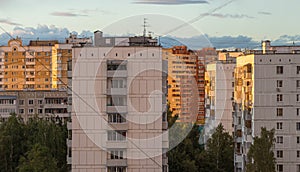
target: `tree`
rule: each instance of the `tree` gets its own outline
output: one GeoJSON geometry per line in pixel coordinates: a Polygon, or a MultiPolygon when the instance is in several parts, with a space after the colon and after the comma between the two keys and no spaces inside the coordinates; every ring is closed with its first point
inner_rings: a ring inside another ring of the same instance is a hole
{"type": "Polygon", "coordinates": [[[26,153],[27,145],[23,143],[26,141],[25,133],[24,130],[25,126],[23,122],[15,115],[17,114],[11,114],[11,115],[6,122],[1,125],[0,130],[0,172],[11,172],[16,171],[18,164],[20,156],[24,154],[24,150],[26,153]]]}
{"type": "Polygon", "coordinates": [[[273,149],[275,138],[274,140],[274,136],[275,130],[273,129],[269,131],[266,128],[262,127],[260,137],[256,136],[253,143],[250,148],[247,155],[248,159],[247,168],[246,166],[247,172],[264,172],[266,171],[271,172],[275,172],[275,161],[273,149]]]}
{"type": "Polygon", "coordinates": [[[19,172],[57,172],[58,170],[57,166],[57,162],[54,157],[48,155],[51,154],[50,150],[45,146],[43,146],[39,144],[35,144],[29,152],[27,152],[26,156],[21,157],[20,162],[20,164],[18,168],[19,172]]]}
{"type": "Polygon", "coordinates": [[[37,117],[35,117],[30,120],[27,125],[27,143],[31,149],[33,145],[38,144],[39,144],[48,148],[49,152],[49,156],[53,157],[57,160],[58,164],[57,163],[59,171],[64,172],[67,168],[66,158],[67,152],[66,137],[67,139],[67,129],[65,125],[57,124],[53,121],[48,121],[42,120],[37,117]]]}
{"type": "Polygon", "coordinates": [[[34,163],[27,160],[31,159],[35,160],[40,158],[39,156],[43,155],[50,163],[53,159],[56,163],[57,168],[52,168],[59,172],[66,172],[68,167],[66,162],[67,150],[66,140],[67,136],[67,126],[60,123],[56,123],[53,121],[46,121],[37,117],[30,119],[26,126],[21,119],[14,114],[13,113],[9,119],[0,126],[0,172],[13,172],[18,170],[16,169],[23,169],[23,171],[30,167],[34,165],[34,163]],[[20,162],[22,158],[22,164],[20,162]]]}
{"type": "Polygon", "coordinates": [[[232,136],[230,136],[228,132],[225,132],[222,124],[219,124],[216,129],[211,138],[207,140],[206,151],[206,155],[207,159],[208,159],[216,165],[216,170],[219,171],[224,171],[228,172],[230,171],[234,171],[234,153],[233,140],[232,136]]]}

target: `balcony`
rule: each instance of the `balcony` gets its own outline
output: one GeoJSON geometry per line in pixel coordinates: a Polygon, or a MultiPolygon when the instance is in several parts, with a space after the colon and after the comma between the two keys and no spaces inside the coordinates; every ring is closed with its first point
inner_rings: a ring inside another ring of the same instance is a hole
{"type": "Polygon", "coordinates": [[[110,106],[108,105],[106,110],[108,114],[109,113],[127,113],[127,106],[110,106]]]}
{"type": "Polygon", "coordinates": [[[109,123],[108,129],[109,128],[111,128],[115,130],[128,130],[129,126],[127,122],[123,123],[109,123]]]}
{"type": "Polygon", "coordinates": [[[167,130],[168,128],[168,123],[166,122],[162,122],[162,128],[163,130],[167,130]]]}
{"type": "Polygon", "coordinates": [[[235,162],[238,163],[236,162],[240,163],[238,162],[243,162],[243,158],[242,155],[235,155],[235,162]]]}
{"type": "Polygon", "coordinates": [[[69,118],[70,117],[69,113],[45,113],[45,117],[46,116],[52,117],[50,116],[54,117],[59,116],[57,117],[64,118],[69,118]]]}
{"type": "Polygon", "coordinates": [[[111,149],[127,149],[128,144],[127,141],[128,140],[124,140],[122,141],[107,141],[106,144],[106,148],[111,149]]]}
{"type": "Polygon", "coordinates": [[[127,77],[127,70],[108,70],[107,73],[107,77],[127,77]]]}
{"type": "Polygon", "coordinates": [[[105,165],[110,166],[119,166],[126,167],[127,165],[127,159],[126,158],[124,159],[107,159],[107,164],[105,165]]]}
{"type": "Polygon", "coordinates": [[[67,129],[70,130],[72,129],[72,122],[67,122],[67,129]]]}
{"type": "Polygon", "coordinates": [[[67,108],[68,105],[66,104],[45,104],[44,107],[47,108],[55,108],[56,109],[67,108]]]}
{"type": "Polygon", "coordinates": [[[72,140],[66,139],[67,147],[72,147],[72,140]]]}
{"type": "Polygon", "coordinates": [[[107,95],[127,95],[127,89],[125,88],[109,88],[111,89],[107,89],[107,95]]]}
{"type": "Polygon", "coordinates": [[[72,164],[72,157],[69,157],[68,155],[67,160],[67,164],[72,164]]]}

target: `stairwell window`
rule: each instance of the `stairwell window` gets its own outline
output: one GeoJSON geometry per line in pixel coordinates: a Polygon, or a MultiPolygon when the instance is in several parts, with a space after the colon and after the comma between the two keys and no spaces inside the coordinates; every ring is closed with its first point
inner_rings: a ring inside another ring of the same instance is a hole
{"type": "Polygon", "coordinates": [[[277,172],[283,172],[283,165],[282,164],[278,164],[277,167],[277,172]]]}
{"type": "Polygon", "coordinates": [[[296,125],[296,130],[299,131],[300,131],[300,122],[297,122],[296,125]]]}
{"type": "Polygon", "coordinates": [[[277,69],[277,74],[283,74],[283,66],[278,66],[276,67],[277,69]]]}
{"type": "Polygon", "coordinates": [[[278,130],[282,130],[283,126],[283,123],[281,122],[277,122],[276,130],[277,129],[278,130]]]}
{"type": "Polygon", "coordinates": [[[277,94],[277,102],[282,102],[283,100],[283,95],[281,94],[277,94]]]}
{"type": "Polygon", "coordinates": [[[297,66],[297,70],[296,73],[299,74],[300,74],[300,66],[297,66]]]}
{"type": "Polygon", "coordinates": [[[299,102],[300,102],[300,94],[297,94],[296,97],[296,101],[299,102]]]}
{"type": "Polygon", "coordinates": [[[279,88],[283,87],[283,81],[281,80],[277,80],[277,88],[279,88]]]}
{"type": "Polygon", "coordinates": [[[283,144],[283,136],[277,136],[276,141],[276,143],[281,144],[283,144]]]}
{"type": "Polygon", "coordinates": [[[299,88],[300,88],[300,80],[297,80],[296,83],[296,87],[299,88]]]}
{"type": "Polygon", "coordinates": [[[283,108],[277,108],[277,115],[278,117],[282,117],[283,115],[283,108]]]}
{"type": "Polygon", "coordinates": [[[283,158],[283,151],[282,150],[278,150],[277,153],[277,158],[283,158]]]}

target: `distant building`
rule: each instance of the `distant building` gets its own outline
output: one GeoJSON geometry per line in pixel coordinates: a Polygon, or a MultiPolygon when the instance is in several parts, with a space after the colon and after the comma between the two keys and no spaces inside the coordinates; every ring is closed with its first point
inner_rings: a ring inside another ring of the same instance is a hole
{"type": "Polygon", "coordinates": [[[0,93],[0,121],[6,121],[9,117],[12,112],[20,116],[25,122],[37,115],[37,117],[47,120],[51,120],[60,121],[64,123],[70,121],[70,117],[68,113],[68,106],[67,93],[64,91],[4,91],[0,93]]]}
{"type": "Polygon", "coordinates": [[[234,95],[234,73],[236,64],[235,61],[228,61],[222,60],[224,61],[220,61],[212,62],[206,66],[206,90],[205,88],[206,96],[206,124],[205,130],[207,138],[213,133],[215,128],[221,123],[226,131],[230,134],[234,133],[233,132],[232,121],[232,113],[233,111],[232,106],[234,95]]]}
{"type": "Polygon", "coordinates": [[[262,41],[262,53],[266,54],[267,53],[296,53],[300,51],[300,46],[298,45],[289,45],[277,46],[273,46],[271,45],[271,41],[267,40],[266,41],[262,41]]]}
{"type": "Polygon", "coordinates": [[[205,113],[204,106],[204,76],[205,70],[203,61],[198,56],[195,52],[188,50],[186,46],[175,46],[168,49],[163,49],[163,59],[168,60],[168,103],[170,104],[170,108],[173,112],[173,115],[179,115],[179,122],[196,122],[199,124],[204,124],[205,113]]]}

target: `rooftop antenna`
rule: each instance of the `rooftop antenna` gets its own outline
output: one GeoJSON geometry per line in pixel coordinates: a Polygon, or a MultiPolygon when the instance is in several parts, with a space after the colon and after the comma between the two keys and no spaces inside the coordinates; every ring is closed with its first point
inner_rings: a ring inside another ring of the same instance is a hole
{"type": "Polygon", "coordinates": [[[147,18],[144,18],[144,22],[143,27],[144,27],[143,36],[146,37],[146,35],[147,31],[146,31],[148,26],[147,23],[147,18]]]}

